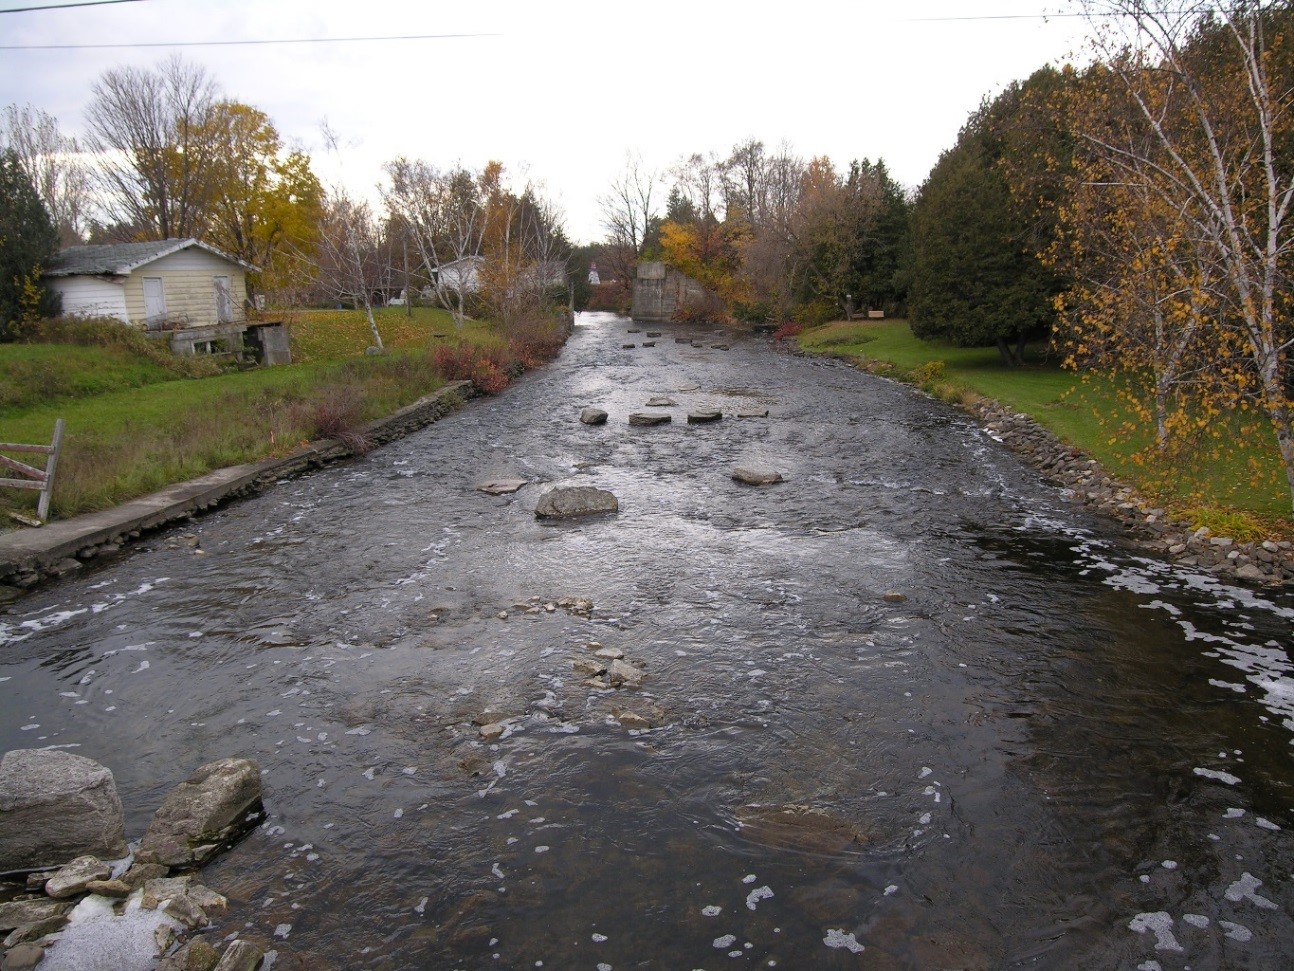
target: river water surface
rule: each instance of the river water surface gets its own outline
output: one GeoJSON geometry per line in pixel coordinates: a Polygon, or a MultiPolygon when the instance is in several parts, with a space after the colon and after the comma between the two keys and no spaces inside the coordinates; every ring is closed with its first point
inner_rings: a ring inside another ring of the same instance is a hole
{"type": "Polygon", "coordinates": [[[960,413],[899,385],[829,362],[778,354],[768,341],[669,327],[650,349],[625,318],[584,313],[558,362],[367,458],[289,482],[171,533],[25,599],[0,618],[0,748],[63,747],[111,767],[136,840],[164,795],[204,761],[239,754],[262,765],[268,820],[202,875],[232,902],[217,928],[340,968],[1195,968],[1283,968],[1294,965],[1293,597],[1234,586],[1148,558],[1065,499],[960,413]],[[551,526],[533,518],[536,499],[554,484],[601,486],[620,498],[618,515],[551,526]],[[620,649],[649,673],[641,689],[594,687],[571,666],[593,643],[620,649]],[[654,394],[672,397],[672,424],[644,429],[626,423],[654,394]],[[754,489],[729,478],[737,464],[774,467],[787,481],[754,489]],[[505,476],[531,482],[516,495],[489,497],[475,486],[505,476]],[[473,719],[505,722],[504,737],[485,743],[473,719]],[[722,408],[722,422],[687,425],[688,410],[722,408]],[[611,413],[604,427],[579,424],[586,404],[611,413]],[[591,616],[558,605],[568,597],[592,601],[591,616]],[[625,728],[626,712],[654,727],[625,728]]]}

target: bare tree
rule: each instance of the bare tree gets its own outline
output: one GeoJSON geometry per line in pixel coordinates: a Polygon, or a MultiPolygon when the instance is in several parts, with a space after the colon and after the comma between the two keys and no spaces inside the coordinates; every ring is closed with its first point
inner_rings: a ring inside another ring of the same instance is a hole
{"type": "Polygon", "coordinates": [[[652,227],[659,219],[659,212],[653,205],[653,197],[661,181],[658,172],[644,168],[641,156],[630,152],[626,157],[624,171],[612,182],[608,192],[598,197],[606,233],[604,256],[613,277],[627,289],[631,286],[652,227]]]}
{"type": "Polygon", "coordinates": [[[188,63],[176,54],[152,71],[131,66],[107,70],[93,86],[93,99],[86,113],[89,130],[86,145],[99,156],[96,179],[108,221],[144,227],[155,239],[201,237],[205,228],[214,174],[215,148],[210,120],[217,95],[216,84],[203,67],[188,63]]]}
{"type": "Polygon", "coordinates": [[[400,157],[386,166],[391,185],[383,195],[390,214],[404,226],[431,281],[439,303],[453,315],[455,326],[461,328],[466,318],[466,300],[478,282],[486,225],[486,214],[477,178],[463,167],[443,172],[427,162],[400,157]]]}
{"type": "Polygon", "coordinates": [[[89,171],[75,139],[62,134],[54,117],[33,107],[11,104],[6,107],[0,147],[8,147],[14,151],[22,168],[34,186],[59,232],[61,245],[74,245],[83,242],[89,191],[89,171]]]}

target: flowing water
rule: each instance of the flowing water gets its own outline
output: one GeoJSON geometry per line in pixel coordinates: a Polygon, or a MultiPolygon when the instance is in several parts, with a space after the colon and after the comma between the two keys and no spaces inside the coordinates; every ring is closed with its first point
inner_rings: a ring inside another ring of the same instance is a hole
{"type": "Polygon", "coordinates": [[[956,410],[841,364],[777,353],[766,338],[737,339],[668,325],[655,347],[626,349],[627,319],[585,313],[557,363],[401,442],[217,512],[183,529],[25,599],[0,618],[0,747],[61,746],[113,768],[134,840],[166,793],[206,759],[251,756],[262,765],[268,820],[203,874],[232,901],[218,928],[340,968],[1282,968],[1294,965],[1293,597],[1231,586],[1143,555],[1065,499],[956,410]],[[553,525],[533,518],[537,496],[554,484],[606,487],[620,498],[618,515],[553,525]],[[622,650],[649,672],[642,688],[599,689],[571,667],[593,642],[622,650]],[[674,398],[672,425],[631,428],[626,417],[658,393],[674,398]],[[737,464],[774,467],[786,482],[754,489],[729,478],[737,464]],[[517,495],[489,497],[475,486],[501,476],[530,481],[517,495]],[[482,715],[505,722],[504,737],[485,743],[472,720],[482,715]],[[720,407],[722,422],[687,425],[688,409],[720,407]],[[607,409],[607,426],[580,425],[583,405],[607,409]],[[557,605],[566,597],[592,600],[591,617],[557,605]],[[638,715],[654,727],[625,727],[620,715],[638,715]],[[736,410],[765,408],[768,418],[735,418],[736,410]]]}

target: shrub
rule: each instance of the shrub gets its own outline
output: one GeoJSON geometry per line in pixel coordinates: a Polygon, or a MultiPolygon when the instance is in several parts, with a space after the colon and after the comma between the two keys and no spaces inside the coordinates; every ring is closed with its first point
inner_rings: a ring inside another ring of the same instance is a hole
{"type": "Polygon", "coordinates": [[[781,340],[791,338],[803,333],[806,328],[803,324],[794,322],[784,322],[774,331],[773,336],[775,340],[781,340]]]}
{"type": "Polygon", "coordinates": [[[943,380],[946,372],[946,363],[941,360],[930,360],[912,370],[911,377],[917,384],[924,385],[943,380]]]}
{"type": "Polygon", "coordinates": [[[306,410],[301,418],[312,439],[337,439],[347,445],[354,453],[362,455],[371,450],[371,444],[361,430],[362,418],[362,394],[357,386],[348,385],[321,386],[309,400],[297,406],[306,410]]]}
{"type": "Polygon", "coordinates": [[[1209,507],[1199,507],[1186,510],[1185,515],[1195,529],[1206,527],[1216,536],[1229,537],[1237,542],[1251,542],[1262,538],[1268,533],[1260,523],[1251,516],[1243,512],[1209,507]]]}
{"type": "Polygon", "coordinates": [[[792,318],[795,322],[803,324],[809,327],[815,327],[841,318],[841,314],[836,302],[822,298],[818,298],[796,307],[792,313],[792,318]]]}

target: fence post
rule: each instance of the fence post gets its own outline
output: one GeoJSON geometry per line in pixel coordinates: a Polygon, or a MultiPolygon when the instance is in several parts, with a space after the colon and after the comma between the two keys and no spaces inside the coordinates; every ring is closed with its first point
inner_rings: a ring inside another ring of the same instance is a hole
{"type": "Polygon", "coordinates": [[[50,452],[45,463],[45,471],[44,484],[40,494],[38,506],[37,517],[42,523],[46,521],[53,490],[54,475],[60,453],[65,421],[61,418],[56,420],[50,452]]]}

